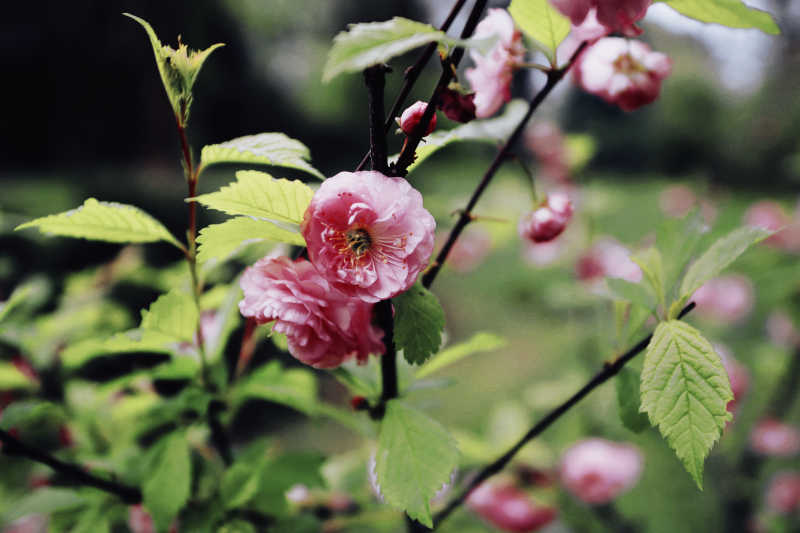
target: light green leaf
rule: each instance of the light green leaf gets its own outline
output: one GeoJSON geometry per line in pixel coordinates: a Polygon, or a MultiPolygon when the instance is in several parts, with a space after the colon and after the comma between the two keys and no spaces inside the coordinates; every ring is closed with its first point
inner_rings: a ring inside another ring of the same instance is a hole
{"type": "Polygon", "coordinates": [[[178,49],[176,50],[167,45],[162,45],[151,26],[143,19],[128,13],[122,14],[136,21],[143,27],[147,34],[153,49],[157,67],[169,100],[175,114],[184,126],[187,122],[192,101],[192,89],[198,75],[205,61],[214,50],[225,45],[221,43],[215,44],[204,50],[200,51],[191,50],[184,44],[179,41],[178,49]]]}
{"type": "Polygon", "coordinates": [[[141,329],[156,332],[175,339],[186,342],[193,342],[198,326],[198,311],[192,296],[176,289],[162,295],[146,310],[142,310],[141,329]]]}
{"type": "Polygon", "coordinates": [[[39,218],[20,225],[15,230],[36,227],[44,234],[118,243],[131,243],[154,242],[162,240],[171,243],[180,249],[184,248],[159,221],[140,209],[130,205],[108,202],[100,202],[93,198],[88,198],[81,207],[62,213],[39,218]]]}
{"type": "Polygon", "coordinates": [[[670,218],[661,223],[656,233],[656,246],[662,255],[664,271],[664,284],[667,291],[672,291],[687,263],[694,253],[703,235],[707,229],[697,210],[681,219],[670,218]]]}
{"type": "Polygon", "coordinates": [[[237,181],[228,185],[215,192],[187,199],[187,201],[197,201],[207,207],[225,212],[231,215],[242,215],[299,225],[315,191],[298,180],[275,179],[267,173],[256,171],[238,171],[236,175],[237,181]]]}
{"type": "Polygon", "coordinates": [[[250,501],[249,506],[263,513],[275,516],[287,515],[287,502],[285,494],[294,484],[302,484],[310,488],[321,487],[325,484],[320,472],[324,459],[322,455],[311,452],[288,452],[269,459],[260,471],[261,475],[258,492],[250,501]]]}
{"type": "Polygon", "coordinates": [[[225,508],[230,509],[243,506],[257,494],[260,485],[261,471],[266,463],[266,455],[254,464],[250,461],[236,463],[226,470],[223,476],[220,487],[220,495],[225,508]]]}
{"type": "Polygon", "coordinates": [[[395,319],[394,340],[397,348],[403,350],[404,357],[410,364],[421,364],[439,349],[445,321],[444,312],[435,295],[426,289],[420,284],[416,284],[410,289],[392,299],[395,311],[395,319]]]}
{"type": "Polygon", "coordinates": [[[261,133],[237,138],[218,144],[205,146],[202,150],[200,163],[201,169],[211,165],[225,163],[237,163],[295,168],[309,173],[320,179],[325,179],[324,175],[308,163],[310,156],[309,149],[302,143],[281,133],[261,133]]]}
{"type": "Polygon", "coordinates": [[[10,314],[12,310],[27,299],[29,295],[33,293],[34,287],[30,283],[16,288],[11,294],[7,300],[3,302],[0,302],[0,323],[10,314]]]}
{"type": "Polygon", "coordinates": [[[431,498],[449,480],[452,470],[457,466],[459,455],[456,442],[443,426],[423,413],[412,408],[398,400],[391,400],[387,405],[385,414],[382,420],[376,459],[376,473],[381,492],[387,503],[405,511],[412,518],[429,527],[433,527],[430,505],[431,498]]]}
{"type": "Polygon", "coordinates": [[[35,513],[41,513],[46,514],[78,508],[86,504],[87,500],[75,491],[71,489],[48,487],[44,487],[29,493],[9,506],[0,523],[7,524],[25,516],[35,513]]]}
{"type": "Polygon", "coordinates": [[[144,506],[150,513],[158,531],[166,531],[172,521],[187,502],[190,495],[191,483],[191,458],[186,436],[183,432],[174,432],[156,445],[150,455],[142,489],[144,506]]]}
{"type": "Polygon", "coordinates": [[[648,413],[651,423],[657,426],[697,484],[702,490],[703,461],[731,417],[725,406],[733,399],[729,379],[720,359],[709,342],[692,326],[677,320],[669,320],[658,325],[647,348],[641,378],[641,410],[648,413]]]}
{"type": "Polygon", "coordinates": [[[686,16],[702,22],[714,23],[733,28],[756,28],[767,34],[774,35],[780,34],[780,30],[773,18],[769,13],[749,6],[739,0],[665,0],[665,3],[680,13],[686,16]]]}
{"type": "Polygon", "coordinates": [[[305,246],[305,241],[299,231],[294,231],[277,226],[268,220],[249,217],[237,217],[222,223],[210,225],[202,229],[197,237],[198,249],[197,259],[202,263],[212,259],[225,259],[238,250],[242,245],[262,241],[284,242],[300,246],[305,246]]]}
{"type": "Polygon", "coordinates": [[[555,52],[557,48],[570,32],[571,26],[570,20],[555,9],[548,0],[513,0],[508,10],[517,25],[531,38],[535,41],[554,65],[555,59],[555,52]]]}
{"type": "Polygon", "coordinates": [[[486,41],[466,41],[450,38],[444,33],[429,25],[400,17],[395,17],[389,21],[350,24],[347,31],[340,32],[335,38],[323,70],[323,81],[327,82],[343,72],[359,72],[368,67],[385,62],[394,57],[431,42],[438,42],[455,46],[469,46],[486,47],[486,41]]]}
{"type": "Polygon", "coordinates": [[[464,342],[450,346],[440,352],[434,357],[421,366],[415,374],[417,378],[423,378],[478,352],[483,352],[492,351],[504,347],[507,343],[506,339],[492,333],[486,332],[478,332],[468,340],[464,342]]]}
{"type": "Polygon", "coordinates": [[[76,369],[95,357],[136,352],[141,355],[146,353],[161,354],[170,354],[174,351],[176,339],[158,332],[138,328],[115,334],[108,338],[89,338],[67,346],[60,354],[60,362],[67,369],[76,369]]]}
{"type": "Polygon", "coordinates": [[[606,282],[611,296],[618,299],[634,303],[649,310],[653,310],[656,306],[656,298],[650,285],[641,283],[633,283],[620,278],[606,278],[606,282]]]}
{"type": "Polygon", "coordinates": [[[631,260],[635,262],[641,269],[648,284],[656,298],[656,302],[660,305],[665,305],[664,272],[662,258],[659,250],[653,247],[647,249],[631,256],[631,260]]]}
{"type": "Polygon", "coordinates": [[[12,364],[4,361],[0,361],[0,390],[27,390],[36,388],[36,384],[12,364]]]}
{"type": "Polygon", "coordinates": [[[647,415],[640,411],[641,402],[640,397],[640,376],[634,371],[624,366],[618,374],[616,378],[616,386],[617,400],[620,418],[624,426],[633,432],[638,433],[650,426],[647,415]]]}
{"type": "Polygon", "coordinates": [[[244,380],[235,390],[236,404],[250,398],[259,398],[286,405],[306,414],[313,415],[317,413],[317,384],[313,373],[303,368],[283,369],[276,360],[260,368],[244,380]]]}
{"type": "Polygon", "coordinates": [[[676,307],[678,311],[695,291],[701,287],[704,283],[717,275],[754,244],[770,236],[773,232],[761,228],[746,226],[737,229],[713,243],[707,251],[702,255],[690,266],[681,283],[679,294],[679,303],[676,307]]]}
{"type": "MultiPolygon", "coordinates": [[[[519,123],[527,110],[527,103],[519,99],[510,101],[502,115],[487,120],[473,120],[468,123],[449,130],[438,130],[427,136],[424,143],[417,148],[415,161],[409,168],[409,172],[413,170],[432,154],[451,143],[463,141],[473,141],[497,144],[505,142],[519,123]]],[[[398,153],[391,157],[391,161],[397,161],[398,153]]]]}
{"type": "Polygon", "coordinates": [[[218,361],[223,357],[226,344],[230,336],[242,320],[238,305],[242,298],[242,292],[237,279],[227,287],[221,286],[225,291],[222,302],[215,308],[217,320],[220,322],[219,333],[215,338],[209,339],[205,339],[205,348],[208,361],[212,363],[218,361]]]}

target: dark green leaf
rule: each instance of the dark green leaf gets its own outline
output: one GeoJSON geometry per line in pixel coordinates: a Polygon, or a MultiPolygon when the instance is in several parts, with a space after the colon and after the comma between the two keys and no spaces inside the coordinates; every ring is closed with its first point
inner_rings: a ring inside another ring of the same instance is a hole
{"type": "Polygon", "coordinates": [[[424,362],[439,349],[445,321],[444,312],[435,295],[417,283],[412,288],[396,297],[392,300],[395,310],[395,321],[394,340],[398,349],[403,351],[405,359],[412,364],[420,364],[424,362]]]}

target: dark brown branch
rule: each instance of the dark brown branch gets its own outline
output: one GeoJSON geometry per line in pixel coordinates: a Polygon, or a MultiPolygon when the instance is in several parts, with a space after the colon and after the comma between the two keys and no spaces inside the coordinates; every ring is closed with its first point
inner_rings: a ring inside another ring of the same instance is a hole
{"type": "MultiPolygon", "coordinates": [[[[405,80],[384,123],[385,133],[388,134],[391,130],[395,119],[398,115],[420,74],[438,47],[438,43],[434,42],[426,46],[422,53],[414,64],[405,70],[404,75],[405,80]]],[[[467,0],[458,0],[454,5],[445,21],[439,28],[442,32],[447,32],[466,1],[467,0]]],[[[366,152],[355,171],[363,170],[369,160],[370,152],[366,152]]]]}
{"type": "Polygon", "coordinates": [[[568,62],[563,68],[548,72],[546,84],[533,98],[530,102],[527,112],[505,143],[500,149],[473,193],[466,207],[462,210],[459,218],[449,235],[447,240],[429,269],[422,278],[422,283],[427,289],[431,286],[451,250],[462,231],[472,220],[472,211],[486,188],[489,184],[497,171],[510,155],[510,150],[521,135],[527,123],[542,102],[568,71],[588,43],[583,42],[574,53],[568,62]]]}
{"type": "MultiPolygon", "coordinates": [[[[631,360],[646,348],[652,337],[652,333],[642,340],[633,347],[610,363],[605,363],[602,369],[587,383],[568,399],[549,413],[535,425],[512,447],[495,461],[481,469],[478,473],[456,497],[449,502],[447,506],[435,515],[434,522],[434,529],[465,501],[470,492],[490,477],[500,472],[525,445],[541,434],[582,399],[595,389],[613,377],[631,360]]],[[[678,316],[678,320],[682,318],[695,307],[693,302],[684,308],[678,316]]],[[[420,526],[416,531],[426,531],[425,526],[420,526]]]]}
{"type": "Polygon", "coordinates": [[[0,430],[0,442],[2,442],[2,454],[20,456],[48,466],[58,473],[80,485],[93,487],[119,497],[125,504],[136,504],[142,502],[142,493],[138,488],[92,475],[87,469],[81,466],[65,462],[39,449],[24,443],[6,431],[0,430]]]}

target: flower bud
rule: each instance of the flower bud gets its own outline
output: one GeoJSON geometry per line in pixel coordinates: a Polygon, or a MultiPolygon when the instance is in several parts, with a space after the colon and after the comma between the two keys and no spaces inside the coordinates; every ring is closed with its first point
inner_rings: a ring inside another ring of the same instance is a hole
{"type": "Polygon", "coordinates": [[[573,212],[572,205],[567,196],[561,193],[550,194],[543,206],[522,216],[518,225],[519,236],[535,243],[539,243],[551,241],[563,232],[573,212]]]}
{"type": "Polygon", "coordinates": [[[466,123],[476,118],[475,93],[463,94],[456,90],[447,88],[441,94],[438,106],[448,119],[462,123],[466,123]]]}
{"type": "MultiPolygon", "coordinates": [[[[401,115],[398,122],[402,131],[407,135],[411,135],[421,120],[427,108],[427,103],[418,100],[417,102],[405,109],[401,115]]],[[[431,118],[426,131],[424,135],[428,135],[435,130],[437,118],[435,112],[431,118]]]]}
{"type": "Polygon", "coordinates": [[[523,533],[535,531],[550,523],[555,517],[557,513],[555,508],[540,506],[533,502],[527,494],[512,484],[501,482],[485,482],[470,492],[466,502],[468,507],[485,520],[500,530],[515,533],[523,533]]]}

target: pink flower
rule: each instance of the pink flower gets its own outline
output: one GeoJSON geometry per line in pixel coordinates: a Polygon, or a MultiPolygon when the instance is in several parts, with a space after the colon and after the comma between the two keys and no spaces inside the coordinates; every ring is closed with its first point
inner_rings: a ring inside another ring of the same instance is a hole
{"type": "MultiPolygon", "coordinates": [[[[411,135],[423,116],[427,108],[427,103],[420,101],[418,101],[405,109],[399,118],[398,123],[402,131],[407,135],[411,135]]],[[[434,113],[429,123],[426,131],[424,135],[430,134],[436,128],[436,114],[434,113]]]]}
{"type": "Polygon", "coordinates": [[[355,355],[358,363],[364,363],[370,354],[381,354],[386,350],[381,341],[382,331],[371,324],[372,305],[348,296],[333,288],[307,260],[290,261],[287,257],[262,259],[246,269],[239,282],[244,292],[244,299],[238,304],[242,315],[253,318],[260,324],[275,321],[273,331],[287,335],[289,352],[300,361],[317,368],[334,368],[355,355]]]}
{"type": "Polygon", "coordinates": [[[424,208],[421,194],[401,178],[389,178],[378,172],[365,171],[361,172],[342,172],[324,181],[314,196],[305,214],[301,229],[308,247],[309,258],[320,273],[337,288],[346,294],[371,303],[392,297],[410,288],[426,265],[433,249],[435,222],[430,213],[424,208]]]}
{"type": "Polygon", "coordinates": [[[766,496],[766,503],[768,508],[776,513],[785,514],[790,514],[800,508],[800,473],[792,471],[784,471],[778,473],[770,480],[766,496]]]}
{"type": "Polygon", "coordinates": [[[598,438],[591,438],[577,443],[567,450],[561,460],[560,476],[563,484],[576,497],[589,504],[603,504],[609,502],[635,485],[642,471],[643,459],[638,449],[631,445],[616,443],[598,438]]]}
{"type": "Polygon", "coordinates": [[[531,212],[526,213],[520,220],[518,226],[518,232],[521,238],[529,240],[535,243],[539,243],[551,241],[563,232],[573,213],[572,205],[567,195],[563,193],[551,193],[547,198],[543,205],[531,212]]]}
{"type": "Polygon", "coordinates": [[[671,72],[672,62],[665,54],[652,51],[648,45],[639,41],[610,37],[599,40],[582,54],[573,71],[575,80],[585,91],[594,94],[626,111],[632,111],[642,106],[653,102],[659,95],[661,83],[671,72]]]}
{"type": "Polygon", "coordinates": [[[16,520],[15,521],[5,525],[1,531],[4,533],[46,533],[49,529],[49,516],[41,513],[37,513],[35,514],[30,514],[16,520]]]}
{"type": "Polygon", "coordinates": [[[793,427],[774,419],[766,419],[759,422],[753,430],[750,436],[750,444],[754,451],[764,455],[786,457],[796,455],[800,450],[800,431],[793,427]]]}
{"type": "Polygon", "coordinates": [[[800,333],[795,327],[791,317],[786,313],[782,311],[772,311],[767,319],[766,324],[767,335],[771,342],[778,346],[786,348],[791,348],[796,345],[800,345],[800,333]]]}
{"type": "Polygon", "coordinates": [[[639,266],[630,259],[630,251],[612,239],[604,238],[599,240],[579,258],[575,268],[578,279],[584,281],[591,282],[603,277],[621,278],[637,284],[642,278],[642,272],[639,266]]]}
{"type": "Polygon", "coordinates": [[[488,10],[487,16],[478,24],[474,33],[476,39],[498,36],[498,42],[486,57],[474,49],[470,53],[476,67],[465,70],[465,75],[475,93],[476,116],[481,119],[491,116],[511,97],[510,86],[516,66],[524,61],[525,49],[522,43],[522,35],[516,28],[513,20],[506,10],[496,8],[488,10]]]}
{"type": "Polygon", "coordinates": [[[454,89],[446,88],[442,92],[438,106],[448,119],[458,122],[463,123],[468,122],[476,118],[475,93],[463,94],[454,89]]]}
{"type": "MultiPolygon", "coordinates": [[[[466,273],[473,270],[485,259],[491,248],[492,242],[489,233],[477,226],[470,226],[460,236],[451,249],[447,257],[447,265],[455,271],[461,273],[466,273]]],[[[436,237],[440,245],[444,244],[448,234],[441,234],[436,237]]]]}
{"type": "Polygon", "coordinates": [[[737,360],[733,356],[728,348],[719,344],[714,345],[715,350],[720,357],[729,379],[734,398],[728,403],[727,408],[729,412],[734,413],[738,404],[739,404],[749,388],[750,378],[749,370],[737,360]]]}
{"type": "Polygon", "coordinates": [[[673,185],[663,190],[659,196],[659,205],[662,211],[669,216],[679,218],[685,216],[697,204],[697,198],[692,189],[684,185],[673,185]]]}
{"type": "Polygon", "coordinates": [[[790,252],[800,252],[800,219],[794,220],[784,210],[779,203],[771,201],[760,201],[749,207],[744,216],[746,223],[751,226],[762,228],[777,232],[767,238],[764,242],[774,248],[790,252]]]}
{"type": "Polygon", "coordinates": [[[540,174],[546,179],[558,182],[566,181],[569,177],[569,158],[564,137],[558,126],[551,122],[538,122],[525,132],[525,141],[527,146],[537,158],[540,168],[540,174]]]}
{"type": "Polygon", "coordinates": [[[574,26],[585,28],[590,21],[603,28],[600,34],[594,33],[595,38],[615,31],[631,37],[641,34],[642,30],[635,26],[635,22],[643,18],[652,0],[551,0],[552,4],[563,14],[569,18],[574,26]]]}
{"type": "Polygon", "coordinates": [[[698,289],[691,298],[697,305],[696,312],[705,318],[722,323],[734,323],[742,320],[752,311],[754,300],[754,290],[751,282],[747,277],[739,275],[728,275],[711,279],[698,289]]]}
{"type": "Polygon", "coordinates": [[[557,512],[554,508],[537,505],[520,489],[506,482],[492,482],[486,481],[470,492],[466,502],[468,507],[492,525],[503,531],[518,533],[523,533],[535,531],[550,523],[556,517],[557,512]]]}

